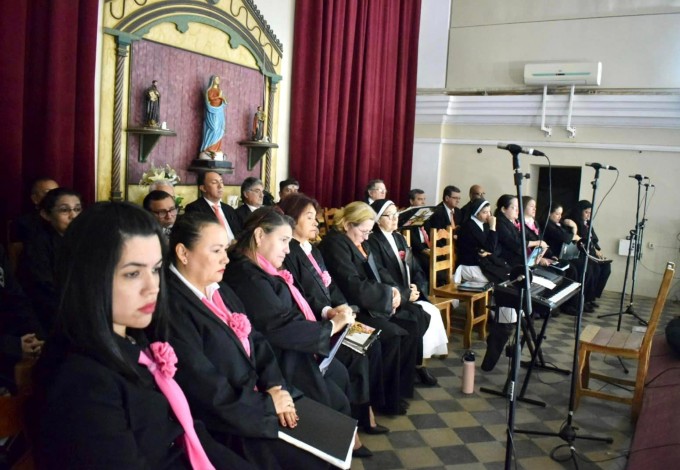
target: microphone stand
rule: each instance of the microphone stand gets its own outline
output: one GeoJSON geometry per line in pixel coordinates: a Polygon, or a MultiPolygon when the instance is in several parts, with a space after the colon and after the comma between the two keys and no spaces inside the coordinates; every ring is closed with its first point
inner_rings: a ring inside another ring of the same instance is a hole
{"type": "MultiPolygon", "coordinates": [[[[520,365],[521,350],[520,327],[523,315],[528,323],[532,315],[531,292],[531,283],[527,258],[527,249],[523,248],[524,273],[519,297],[520,301],[517,316],[514,351],[511,363],[510,380],[508,384],[508,396],[509,404],[506,434],[507,438],[506,442],[505,469],[510,470],[514,451],[514,444],[513,439],[516,402],[516,386],[520,365]]],[[[506,149],[511,152],[513,159],[514,183],[516,187],[519,211],[520,229],[522,242],[522,246],[526,248],[526,228],[524,222],[524,213],[522,201],[522,181],[526,176],[520,172],[519,155],[523,149],[518,146],[510,146],[506,149]]],[[[500,319],[500,310],[497,317],[500,319]]]]}
{"type": "MultiPolygon", "coordinates": [[[[584,289],[581,289],[579,300],[579,305],[575,331],[576,335],[573,356],[568,415],[566,420],[558,433],[547,432],[516,429],[515,432],[532,435],[549,436],[559,437],[567,443],[556,447],[551,455],[554,455],[554,451],[561,447],[568,447],[569,451],[569,457],[574,463],[577,469],[575,440],[580,439],[604,442],[613,443],[613,438],[609,437],[599,437],[587,435],[577,435],[577,429],[573,424],[573,419],[575,406],[576,384],[579,379],[579,359],[578,355],[579,351],[581,326],[585,297],[584,289]]],[[[595,204],[600,168],[595,166],[595,176],[592,183],[593,191],[591,205],[595,208],[595,204]]],[[[590,250],[593,224],[594,220],[595,212],[592,212],[590,223],[588,227],[588,232],[586,248],[586,255],[590,250]]],[[[583,272],[581,274],[581,286],[585,285],[586,270],[588,266],[588,256],[585,256],[583,272]]]]}
{"type": "MultiPolygon", "coordinates": [[[[597,318],[605,318],[611,316],[618,315],[617,331],[621,331],[621,327],[623,314],[629,314],[636,318],[640,324],[647,325],[646,321],[636,314],[633,305],[635,284],[637,275],[637,262],[640,258],[641,254],[642,235],[645,221],[648,185],[644,197],[644,211],[642,221],[640,221],[641,192],[642,182],[642,178],[637,179],[638,184],[637,193],[637,202],[634,229],[630,231],[630,241],[625,270],[623,287],[620,300],[620,312],[601,315],[597,318]],[[631,291],[629,304],[624,311],[624,302],[629,272],[631,257],[633,257],[633,265],[631,291]]],[[[626,374],[628,371],[619,356],[619,360],[626,374]]]]}

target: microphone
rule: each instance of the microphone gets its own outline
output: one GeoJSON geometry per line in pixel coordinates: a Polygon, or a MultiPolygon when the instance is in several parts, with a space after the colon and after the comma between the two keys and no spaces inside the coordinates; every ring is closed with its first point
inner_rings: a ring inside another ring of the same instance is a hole
{"type": "Polygon", "coordinates": [[[530,148],[525,148],[515,144],[508,144],[498,143],[496,148],[507,150],[514,154],[521,153],[536,156],[546,156],[544,153],[538,150],[530,148]]]}
{"type": "Polygon", "coordinates": [[[585,163],[585,166],[589,166],[592,167],[597,170],[601,169],[612,170],[616,170],[618,169],[610,165],[605,165],[598,163],[585,163]]]}
{"type": "Polygon", "coordinates": [[[649,180],[650,178],[643,175],[637,174],[633,175],[629,175],[629,178],[633,178],[639,181],[646,180],[644,179],[649,180]]]}

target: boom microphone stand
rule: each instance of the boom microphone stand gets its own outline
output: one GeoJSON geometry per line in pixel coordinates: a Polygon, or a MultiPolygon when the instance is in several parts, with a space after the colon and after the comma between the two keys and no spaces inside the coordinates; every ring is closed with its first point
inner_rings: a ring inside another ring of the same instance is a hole
{"type": "MultiPolygon", "coordinates": [[[[587,435],[577,435],[577,429],[573,424],[573,418],[575,406],[576,383],[577,383],[579,371],[578,356],[579,350],[581,326],[585,296],[584,289],[581,289],[576,327],[576,335],[573,356],[568,415],[566,421],[558,433],[524,430],[517,429],[515,432],[532,435],[549,436],[553,436],[560,437],[566,444],[556,447],[555,450],[564,446],[568,447],[570,452],[569,457],[577,467],[576,456],[575,440],[578,439],[606,442],[610,444],[614,441],[612,437],[599,437],[587,435]]],[[[595,203],[600,169],[607,167],[596,163],[590,164],[595,170],[595,176],[592,183],[593,191],[591,205],[595,208],[595,203]]],[[[592,230],[594,222],[595,212],[592,212],[591,219],[588,230],[588,234],[586,247],[586,253],[589,253],[591,244],[592,230]]],[[[588,257],[586,254],[581,279],[581,286],[585,285],[585,278],[588,265],[588,257]]]]}
{"type": "MultiPolygon", "coordinates": [[[[598,318],[603,318],[611,316],[618,315],[617,331],[621,330],[622,318],[624,314],[629,314],[636,318],[640,324],[647,325],[647,321],[636,314],[633,306],[634,294],[637,271],[637,263],[641,255],[642,236],[644,228],[647,205],[647,193],[649,184],[646,184],[646,190],[644,198],[644,209],[642,221],[640,218],[641,194],[642,181],[647,178],[643,176],[638,174],[631,177],[636,179],[638,183],[637,196],[637,202],[634,229],[630,231],[630,241],[625,270],[623,287],[620,300],[620,309],[618,313],[614,313],[599,315],[598,318]],[[629,272],[631,257],[633,258],[633,265],[631,291],[629,303],[624,311],[624,302],[629,272]]],[[[628,372],[622,362],[623,369],[628,372]]]]}
{"type": "MultiPolygon", "coordinates": [[[[508,389],[509,393],[508,398],[509,402],[508,419],[506,433],[507,438],[506,442],[505,469],[510,470],[513,453],[513,438],[516,402],[516,386],[520,365],[521,348],[520,327],[522,314],[529,322],[532,314],[531,293],[531,284],[526,249],[523,249],[523,275],[516,279],[523,283],[520,293],[520,308],[517,312],[517,325],[515,331],[515,346],[511,364],[511,377],[508,389]]],[[[513,144],[504,145],[499,143],[498,147],[511,151],[513,159],[514,182],[516,187],[518,201],[520,226],[522,246],[526,247],[526,227],[525,229],[521,186],[525,176],[521,171],[519,163],[519,153],[527,153],[537,155],[531,148],[528,152],[520,146],[513,144]]]]}

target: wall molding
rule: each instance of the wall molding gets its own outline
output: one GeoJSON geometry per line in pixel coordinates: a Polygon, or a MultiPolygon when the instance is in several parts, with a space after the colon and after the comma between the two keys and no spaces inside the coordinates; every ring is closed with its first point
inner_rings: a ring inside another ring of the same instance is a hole
{"type": "MultiPolygon", "coordinates": [[[[437,96],[427,95],[419,95],[416,99],[416,124],[473,125],[526,126],[541,128],[542,95],[437,96]]],[[[672,129],[680,129],[680,96],[674,94],[662,95],[599,95],[577,94],[574,98],[572,120],[572,126],[579,127],[657,128],[672,129]]],[[[546,126],[566,127],[569,108],[569,95],[548,95],[546,106],[546,126]]]]}
{"type": "MultiPolygon", "coordinates": [[[[680,146],[645,145],[641,144],[573,142],[522,141],[520,140],[514,140],[511,142],[524,147],[529,147],[543,150],[553,148],[586,149],[649,152],[674,153],[680,153],[680,146]]],[[[496,140],[480,139],[459,139],[437,138],[415,138],[414,142],[418,144],[461,145],[496,146],[500,141],[496,140]]]]}

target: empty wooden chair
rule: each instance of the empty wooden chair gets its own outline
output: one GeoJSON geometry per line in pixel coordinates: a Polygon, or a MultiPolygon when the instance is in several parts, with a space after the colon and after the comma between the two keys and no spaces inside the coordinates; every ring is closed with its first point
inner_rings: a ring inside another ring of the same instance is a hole
{"type": "Polygon", "coordinates": [[[460,291],[453,281],[453,273],[455,265],[455,254],[454,250],[452,228],[442,229],[431,229],[430,238],[431,242],[430,269],[430,297],[456,299],[466,304],[466,313],[463,319],[464,326],[460,328],[451,325],[451,320],[446,320],[447,333],[451,331],[463,334],[463,346],[467,349],[471,347],[472,339],[472,330],[477,329],[478,335],[481,340],[486,339],[488,314],[487,307],[489,300],[489,291],[479,292],[460,291]]]}
{"type": "Polygon", "coordinates": [[[675,270],[674,263],[668,262],[654,306],[645,332],[636,332],[618,331],[614,328],[604,328],[590,324],[581,332],[579,351],[579,375],[576,392],[575,404],[577,408],[583,395],[632,405],[632,420],[636,421],[641,408],[644,385],[649,363],[649,356],[653,338],[668,294],[675,270]],[[637,370],[635,380],[614,377],[599,373],[592,372],[590,361],[592,353],[598,353],[637,360],[637,370]],[[609,383],[616,384],[634,386],[633,396],[620,396],[598,389],[589,389],[590,379],[595,379],[609,383]]]}

